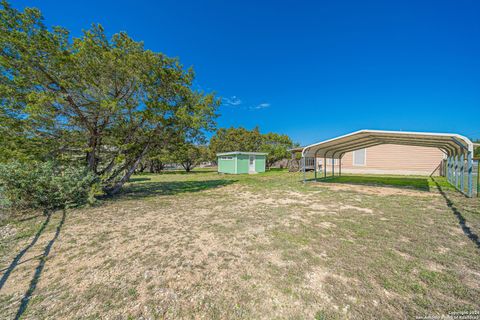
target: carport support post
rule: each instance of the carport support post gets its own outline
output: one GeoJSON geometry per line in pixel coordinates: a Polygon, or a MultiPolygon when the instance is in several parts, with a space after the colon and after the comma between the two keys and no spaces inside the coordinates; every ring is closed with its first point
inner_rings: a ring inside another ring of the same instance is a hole
{"type": "Polygon", "coordinates": [[[327,167],[326,156],[324,156],[324,162],[323,160],[324,170],[324,178],[326,178],[327,174],[327,167]]]}
{"type": "Polygon", "coordinates": [[[450,156],[447,156],[446,163],[446,173],[447,181],[451,182],[450,181],[450,156]]]}
{"type": "Polygon", "coordinates": [[[458,160],[458,155],[455,155],[455,160],[454,173],[455,171],[454,178],[455,188],[459,189],[458,188],[458,163],[459,165],[458,160]]]}
{"type": "Polygon", "coordinates": [[[465,160],[463,152],[460,156],[460,190],[461,188],[462,192],[465,192],[464,188],[464,184],[465,164],[465,160]]]}
{"type": "Polygon", "coordinates": [[[473,165],[472,152],[469,151],[467,155],[467,165],[468,183],[468,195],[469,197],[473,197],[473,165]]]}
{"type": "Polygon", "coordinates": [[[340,157],[339,160],[339,176],[341,176],[342,161],[342,157],[340,157]]]}
{"type": "Polygon", "coordinates": [[[453,180],[454,175],[453,170],[454,164],[453,160],[453,156],[450,156],[449,159],[449,180],[452,185],[454,183],[453,180]]]}
{"type": "Polygon", "coordinates": [[[450,156],[450,182],[453,186],[454,182],[454,175],[453,171],[454,161],[454,156],[452,156],[454,155],[450,156]]]}
{"type": "Polygon", "coordinates": [[[331,157],[332,169],[332,177],[336,176],[335,175],[334,168],[335,164],[334,160],[336,159],[332,158],[331,157]]]}
{"type": "Polygon", "coordinates": [[[448,171],[449,159],[447,155],[447,158],[445,160],[445,169],[444,174],[445,172],[445,177],[447,178],[447,182],[449,178],[448,171]]]}
{"type": "Polygon", "coordinates": [[[459,186],[460,182],[460,170],[461,172],[460,167],[461,169],[460,164],[460,155],[457,155],[456,162],[457,162],[456,169],[456,188],[460,190],[459,186]]]}
{"type": "Polygon", "coordinates": [[[303,182],[306,183],[306,173],[305,166],[306,162],[305,159],[306,159],[303,155],[302,157],[303,173],[303,182]]]}
{"type": "Polygon", "coordinates": [[[454,182],[455,174],[454,168],[455,170],[455,160],[454,156],[451,156],[450,159],[450,181],[453,186],[454,182]]]}
{"type": "Polygon", "coordinates": [[[315,153],[314,160],[314,171],[315,181],[317,181],[317,160],[316,155],[315,153]]]}
{"type": "Polygon", "coordinates": [[[455,184],[454,177],[455,179],[454,165],[455,167],[455,156],[450,156],[450,182],[452,185],[455,184]]]}
{"type": "Polygon", "coordinates": [[[454,182],[453,179],[455,176],[454,171],[453,173],[453,168],[454,164],[455,156],[450,156],[450,182],[452,185],[456,182],[454,182]]]}

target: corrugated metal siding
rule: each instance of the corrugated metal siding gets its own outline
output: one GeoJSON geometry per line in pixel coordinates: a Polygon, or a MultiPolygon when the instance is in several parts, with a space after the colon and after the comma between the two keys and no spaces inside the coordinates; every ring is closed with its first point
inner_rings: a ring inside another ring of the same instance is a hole
{"type": "MultiPolygon", "coordinates": [[[[390,144],[384,144],[378,146],[367,148],[366,161],[366,165],[362,166],[353,166],[353,152],[346,153],[342,159],[342,172],[349,173],[403,174],[431,175],[430,174],[438,175],[444,156],[443,152],[436,148],[409,146],[390,144]]],[[[327,170],[331,172],[331,159],[327,159],[327,170]]],[[[323,159],[318,159],[319,163],[323,164],[323,159]]],[[[335,169],[338,173],[338,165],[335,165],[335,169]]]]}
{"type": "Polygon", "coordinates": [[[434,173],[438,174],[438,169],[444,157],[443,152],[436,148],[386,144],[367,148],[366,154],[366,166],[357,166],[353,165],[353,152],[346,153],[342,159],[342,172],[388,173],[411,174],[429,174],[434,173]]]}

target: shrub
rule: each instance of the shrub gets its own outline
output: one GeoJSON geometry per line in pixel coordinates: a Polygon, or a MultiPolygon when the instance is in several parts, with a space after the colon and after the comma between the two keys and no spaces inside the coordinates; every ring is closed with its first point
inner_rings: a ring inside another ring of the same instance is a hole
{"type": "Polygon", "coordinates": [[[12,208],[27,209],[42,209],[46,210],[81,205],[92,201],[95,188],[95,179],[93,175],[89,174],[85,168],[69,167],[62,167],[53,162],[40,162],[28,163],[12,162],[7,164],[0,164],[0,198],[3,206],[8,206],[12,208]]]}

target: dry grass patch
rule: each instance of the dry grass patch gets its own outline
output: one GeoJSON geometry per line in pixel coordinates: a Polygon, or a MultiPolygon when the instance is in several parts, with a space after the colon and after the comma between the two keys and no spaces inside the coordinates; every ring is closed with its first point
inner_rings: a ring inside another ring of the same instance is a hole
{"type": "MultiPolygon", "coordinates": [[[[207,172],[187,175],[172,174],[141,176],[119,197],[105,201],[97,207],[68,211],[60,233],[53,244],[33,290],[32,281],[46,247],[54,237],[62,217],[61,213],[55,213],[36,241],[17,262],[0,291],[0,317],[8,319],[14,317],[29,290],[28,304],[23,314],[24,318],[149,318],[153,319],[202,318],[216,319],[327,318],[393,318],[446,313],[453,310],[479,309],[480,258],[479,247],[471,236],[480,232],[479,200],[466,199],[454,192],[445,191],[445,195],[455,206],[455,212],[440,193],[410,190],[406,193],[378,194],[349,189],[321,188],[314,184],[303,185],[296,174],[277,172],[248,176],[223,176],[207,172]]],[[[0,229],[2,254],[0,268],[8,269],[15,257],[30,243],[46,218],[41,216],[22,222],[17,218],[3,221],[0,229]]]]}
{"type": "Polygon", "coordinates": [[[328,184],[319,184],[317,185],[323,188],[327,188],[334,191],[351,191],[379,196],[383,196],[402,195],[420,197],[427,197],[438,196],[438,194],[420,190],[411,190],[402,188],[388,187],[374,186],[354,185],[330,183],[328,184]]]}

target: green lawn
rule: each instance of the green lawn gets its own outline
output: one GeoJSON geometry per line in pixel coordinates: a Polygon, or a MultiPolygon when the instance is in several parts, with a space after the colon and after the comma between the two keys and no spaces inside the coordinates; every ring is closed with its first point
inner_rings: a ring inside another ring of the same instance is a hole
{"type": "Polygon", "coordinates": [[[48,219],[35,213],[16,216],[0,221],[0,318],[10,319],[21,313],[25,319],[59,318],[78,319],[118,318],[177,319],[310,319],[409,318],[447,314],[453,311],[478,310],[480,298],[480,200],[466,198],[448,186],[443,178],[384,176],[344,176],[304,184],[300,173],[274,171],[253,175],[222,175],[210,170],[199,170],[189,174],[174,172],[156,175],[136,175],[121,195],[101,201],[94,207],[57,212],[48,219]]]}

